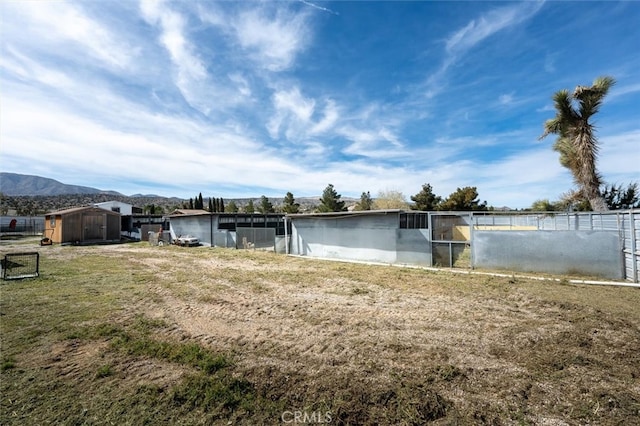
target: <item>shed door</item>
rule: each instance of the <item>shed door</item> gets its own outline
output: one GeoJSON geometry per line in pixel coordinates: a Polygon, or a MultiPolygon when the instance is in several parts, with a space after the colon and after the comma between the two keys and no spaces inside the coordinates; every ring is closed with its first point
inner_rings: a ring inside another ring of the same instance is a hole
{"type": "Polygon", "coordinates": [[[83,216],[83,220],[84,240],[101,240],[105,239],[105,232],[106,226],[103,214],[87,214],[83,216]]]}

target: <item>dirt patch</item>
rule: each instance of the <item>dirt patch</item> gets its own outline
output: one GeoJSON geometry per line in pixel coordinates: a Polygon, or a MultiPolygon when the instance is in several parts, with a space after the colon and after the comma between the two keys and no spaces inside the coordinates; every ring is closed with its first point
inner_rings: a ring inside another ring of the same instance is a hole
{"type": "MultiPolygon", "coordinates": [[[[195,339],[213,348],[236,353],[239,367],[271,397],[297,401],[347,401],[361,406],[397,404],[398,388],[421,394],[449,415],[491,422],[491,415],[502,419],[507,412],[510,418],[552,424],[573,415],[570,404],[559,403],[570,393],[578,399],[604,379],[596,372],[614,368],[618,358],[636,359],[640,350],[637,323],[623,322],[581,305],[559,304],[529,293],[526,281],[519,285],[483,277],[479,280],[491,283],[476,295],[450,285],[452,277],[441,274],[422,274],[417,278],[378,281],[375,274],[367,274],[365,266],[358,266],[363,273],[340,275],[340,265],[323,277],[310,277],[308,269],[316,271],[329,265],[296,260],[283,264],[264,266],[264,259],[196,259],[194,270],[206,278],[176,292],[173,283],[163,283],[150,288],[162,301],[138,305],[134,309],[173,324],[167,332],[179,339],[195,339]],[[574,376],[584,378],[567,386],[574,376]],[[557,417],[545,414],[558,409],[557,417]],[[308,272],[296,278],[300,270],[308,272]]],[[[632,361],[616,386],[614,401],[623,399],[627,415],[637,410],[638,392],[623,390],[623,385],[636,375],[632,361]]],[[[614,410],[597,404],[605,397],[591,396],[577,417],[584,420],[614,410]]],[[[352,413],[344,418],[357,422],[363,420],[362,414],[352,413]]],[[[171,266],[154,259],[153,266],[165,270],[171,266]]],[[[571,290],[590,292],[590,287],[571,290]]]]}

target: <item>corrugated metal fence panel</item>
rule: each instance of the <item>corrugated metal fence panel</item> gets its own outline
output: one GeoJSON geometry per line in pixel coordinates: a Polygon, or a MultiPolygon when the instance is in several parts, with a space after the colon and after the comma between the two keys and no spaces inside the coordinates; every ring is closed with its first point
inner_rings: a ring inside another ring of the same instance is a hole
{"type": "Polygon", "coordinates": [[[481,268],[496,269],[504,269],[514,271],[565,274],[577,274],[589,276],[597,276],[610,279],[623,279],[623,266],[619,248],[620,244],[619,236],[616,231],[571,231],[478,231],[474,233],[474,240],[472,244],[474,265],[481,268]]]}
{"type": "Polygon", "coordinates": [[[536,229],[542,231],[612,231],[618,233],[622,252],[621,256],[624,257],[624,279],[634,282],[640,282],[640,211],[588,212],[559,213],[547,212],[527,214],[473,214],[473,220],[474,228],[478,231],[516,230],[525,228],[536,229]]]}
{"type": "Polygon", "coordinates": [[[640,283],[640,212],[626,214],[624,226],[624,253],[625,273],[627,280],[640,283]]]}
{"type": "Polygon", "coordinates": [[[589,227],[594,230],[615,231],[619,232],[624,260],[624,275],[626,280],[634,282],[639,282],[638,272],[640,269],[640,253],[638,243],[640,236],[640,212],[635,212],[618,212],[592,213],[581,216],[581,228],[586,229],[589,227]]]}

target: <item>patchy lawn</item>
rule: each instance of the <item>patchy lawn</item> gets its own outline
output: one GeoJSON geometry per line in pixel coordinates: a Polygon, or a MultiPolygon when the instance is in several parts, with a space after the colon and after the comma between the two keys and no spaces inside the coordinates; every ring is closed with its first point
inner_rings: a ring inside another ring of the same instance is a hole
{"type": "MultiPolygon", "coordinates": [[[[421,270],[299,259],[271,253],[202,248],[153,247],[142,243],[111,246],[81,247],[37,247],[41,255],[41,278],[0,283],[1,377],[0,424],[286,424],[305,423],[358,424],[637,424],[640,417],[640,290],[632,288],[576,285],[503,277],[471,276],[421,270]]],[[[28,249],[3,243],[2,252],[28,249]]]]}

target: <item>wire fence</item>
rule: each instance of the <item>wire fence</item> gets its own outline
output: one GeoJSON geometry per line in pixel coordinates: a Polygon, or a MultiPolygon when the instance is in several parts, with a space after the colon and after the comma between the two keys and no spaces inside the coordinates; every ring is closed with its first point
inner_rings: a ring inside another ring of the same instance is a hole
{"type": "Polygon", "coordinates": [[[14,253],[6,254],[0,262],[1,266],[0,271],[0,276],[3,280],[7,280],[27,278],[38,277],[39,275],[39,253],[35,252],[31,252],[27,253],[14,253]]]}
{"type": "Polygon", "coordinates": [[[0,219],[0,234],[7,235],[22,235],[29,236],[42,235],[45,228],[45,218],[41,216],[2,216],[0,219]]]}

